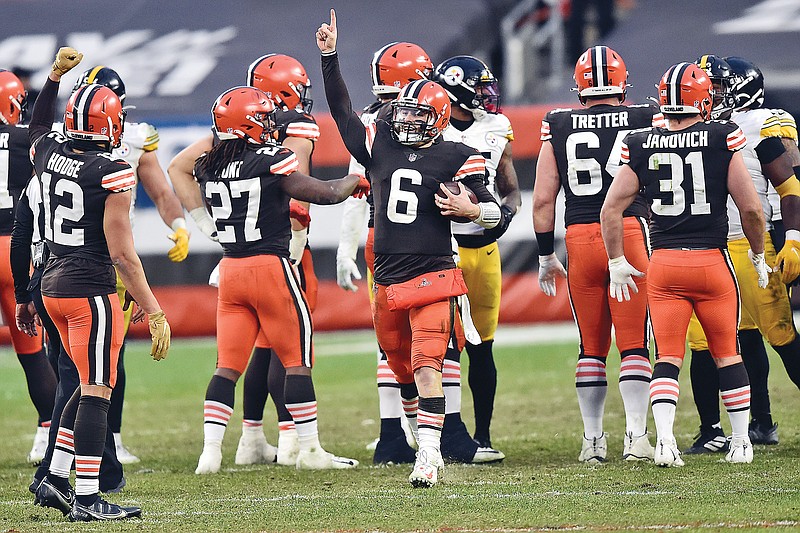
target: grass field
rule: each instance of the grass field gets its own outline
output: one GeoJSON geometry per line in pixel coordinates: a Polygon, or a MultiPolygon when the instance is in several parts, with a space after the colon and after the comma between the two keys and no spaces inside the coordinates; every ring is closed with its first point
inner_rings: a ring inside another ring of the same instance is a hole
{"type": "MultiPolygon", "coordinates": [[[[651,464],[632,464],[621,461],[624,418],[617,388],[610,384],[605,428],[609,434],[609,464],[592,468],[577,463],[582,429],[573,385],[576,342],[501,346],[495,350],[500,379],[493,433],[494,444],[508,455],[504,464],[480,467],[448,465],[443,483],[430,490],[412,489],[406,480],[409,466],[374,468],[365,445],[377,435],[378,427],[373,357],[366,334],[317,335],[318,356],[314,379],[319,401],[321,440],[328,450],[359,459],[363,466],[347,472],[299,472],[291,468],[270,466],[238,467],[232,462],[240,432],[241,408],[240,395],[224,446],[223,471],[217,475],[196,477],[193,473],[202,445],[202,400],[216,360],[212,341],[176,340],[168,359],[157,364],[147,356],[148,345],[132,342],[127,352],[128,383],[123,432],[128,446],[143,461],[126,469],[127,489],[110,500],[143,506],[143,519],[111,524],[70,524],[56,510],[34,507],[27,486],[34,470],[23,462],[31,444],[35,415],[17,359],[9,349],[0,350],[1,435],[0,444],[0,531],[384,531],[511,531],[527,529],[632,530],[701,530],[783,528],[800,530],[800,394],[787,378],[778,358],[774,358],[771,385],[774,418],[780,423],[780,445],[757,448],[753,465],[729,465],[719,456],[688,456],[683,469],[660,469],[651,464]]],[[[686,371],[676,425],[679,447],[689,446],[697,424],[686,371]]],[[[266,422],[270,442],[275,442],[274,412],[268,403],[266,422]]],[[[619,360],[610,359],[609,384],[615,383],[619,360]]],[[[471,398],[465,389],[466,422],[471,427],[471,398]]]]}

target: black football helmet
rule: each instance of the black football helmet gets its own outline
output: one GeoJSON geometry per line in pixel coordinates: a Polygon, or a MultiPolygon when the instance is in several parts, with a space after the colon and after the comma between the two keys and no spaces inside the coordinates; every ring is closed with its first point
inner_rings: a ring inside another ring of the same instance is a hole
{"type": "Polygon", "coordinates": [[[733,93],[733,88],[737,78],[728,63],[723,59],[718,56],[707,54],[698,58],[694,63],[705,71],[711,80],[714,88],[713,103],[713,107],[710,115],[712,119],[728,119],[733,110],[736,106],[736,100],[733,93]]]}
{"type": "Polygon", "coordinates": [[[733,56],[724,58],[737,78],[732,90],[735,98],[735,109],[750,108],[754,109],[762,107],[764,100],[764,79],[760,70],[752,63],[740,57],[733,56]]]}
{"type": "Polygon", "coordinates": [[[484,62],[472,56],[463,55],[449,58],[437,66],[432,79],[444,87],[453,104],[457,104],[462,108],[471,112],[476,116],[485,113],[495,114],[500,112],[500,96],[497,80],[484,62]]]}
{"type": "Polygon", "coordinates": [[[98,65],[84,72],[77,80],[73,88],[73,92],[83,85],[96,84],[105,86],[111,89],[118,97],[123,105],[126,97],[126,93],[125,86],[121,78],[116,71],[108,67],[102,65],[98,65]]]}

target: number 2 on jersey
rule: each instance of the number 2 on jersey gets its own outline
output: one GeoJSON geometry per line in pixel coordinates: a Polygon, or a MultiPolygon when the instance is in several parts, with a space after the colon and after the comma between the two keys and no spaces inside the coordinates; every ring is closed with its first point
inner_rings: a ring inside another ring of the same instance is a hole
{"type": "Polygon", "coordinates": [[[206,197],[211,200],[214,195],[219,197],[221,205],[211,205],[211,214],[217,225],[218,238],[220,243],[236,243],[236,233],[234,225],[221,224],[230,218],[233,212],[232,203],[232,198],[241,198],[243,194],[247,194],[247,209],[244,221],[244,236],[245,242],[253,242],[261,239],[261,232],[257,225],[260,207],[261,191],[260,178],[249,178],[249,179],[229,181],[227,187],[225,182],[207,182],[206,187],[206,197]]]}

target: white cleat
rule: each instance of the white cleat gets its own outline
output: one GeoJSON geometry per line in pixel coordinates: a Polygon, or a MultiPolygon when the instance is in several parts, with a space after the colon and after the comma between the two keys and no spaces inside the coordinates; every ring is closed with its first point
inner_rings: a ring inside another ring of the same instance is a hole
{"type": "Polygon", "coordinates": [[[730,448],[725,458],[728,463],[752,463],[753,459],[753,447],[748,436],[733,438],[730,443],[730,448]]]}
{"type": "Polygon", "coordinates": [[[279,433],[276,459],[277,464],[285,466],[296,466],[298,455],[300,450],[298,437],[296,431],[283,431],[279,433]]]}
{"type": "Polygon", "coordinates": [[[434,486],[438,481],[440,470],[444,465],[440,451],[432,447],[425,447],[418,451],[413,469],[408,479],[412,486],[416,488],[429,488],[434,486]]]}
{"type": "Polygon", "coordinates": [[[506,456],[502,451],[489,447],[478,447],[472,460],[471,463],[476,464],[488,464],[501,462],[506,456]]]}
{"type": "Polygon", "coordinates": [[[658,439],[656,445],[654,455],[654,461],[656,465],[664,467],[683,467],[685,464],[681,458],[681,453],[674,438],[671,439],[658,439]]]}
{"type": "Polygon", "coordinates": [[[221,444],[216,446],[205,446],[199,459],[195,474],[212,474],[217,473],[220,471],[222,459],[221,444]]]}
{"type": "Polygon", "coordinates": [[[319,447],[310,451],[300,451],[297,456],[296,467],[299,470],[315,470],[338,469],[348,469],[355,468],[359,464],[358,460],[335,456],[319,447]]]}
{"type": "Polygon", "coordinates": [[[235,458],[235,464],[240,465],[263,464],[271,464],[276,462],[278,449],[268,443],[264,434],[260,431],[255,434],[251,434],[243,433],[239,441],[235,458]]]}
{"type": "Polygon", "coordinates": [[[36,432],[32,447],[27,457],[27,461],[35,465],[39,465],[43,459],[45,455],[49,437],[49,427],[44,427],[38,426],[36,432]]]}
{"type": "Polygon", "coordinates": [[[638,461],[653,460],[655,449],[650,443],[646,433],[635,438],[631,433],[626,433],[624,440],[624,444],[623,459],[627,461],[638,461]]]}
{"type": "Polygon", "coordinates": [[[380,440],[379,436],[365,446],[366,450],[370,451],[374,451],[377,447],[378,444],[380,440]]]}
{"type": "Polygon", "coordinates": [[[599,465],[606,462],[607,450],[607,443],[606,434],[604,433],[599,437],[594,437],[590,439],[584,436],[582,442],[582,449],[578,459],[580,461],[592,465],[599,465]]]}
{"type": "Polygon", "coordinates": [[[140,458],[131,453],[124,445],[120,444],[115,447],[116,454],[119,461],[122,465],[132,464],[140,462],[140,458]]]}

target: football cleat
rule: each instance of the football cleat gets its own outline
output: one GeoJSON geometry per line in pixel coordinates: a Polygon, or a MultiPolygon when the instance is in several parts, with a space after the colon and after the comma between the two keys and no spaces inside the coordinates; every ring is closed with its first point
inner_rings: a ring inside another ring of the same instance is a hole
{"type": "Polygon", "coordinates": [[[685,465],[680,456],[681,454],[674,438],[670,439],[658,439],[656,445],[654,455],[654,461],[656,465],[664,467],[681,467],[685,465]]]}
{"type": "Polygon", "coordinates": [[[760,424],[757,420],[753,420],[749,425],[748,435],[752,444],[777,445],[779,441],[777,430],[778,423],[774,423],[770,428],[760,424]]]}
{"type": "Polygon", "coordinates": [[[119,443],[115,447],[116,454],[118,459],[121,464],[125,465],[130,464],[134,464],[140,462],[140,458],[131,453],[123,444],[119,443]]]}
{"type": "Polygon", "coordinates": [[[35,493],[35,499],[34,504],[44,507],[51,507],[59,510],[66,516],[71,510],[75,501],[75,494],[74,490],[71,486],[66,490],[62,490],[53,485],[46,477],[39,485],[35,493]]]}
{"type": "Polygon", "coordinates": [[[98,497],[96,501],[91,505],[87,506],[82,505],[76,501],[69,514],[69,520],[74,521],[88,522],[92,521],[119,520],[141,516],[141,508],[137,507],[124,507],[106,501],[98,497]]]}
{"type": "Polygon", "coordinates": [[[195,474],[210,474],[220,472],[222,458],[221,443],[216,445],[205,445],[199,459],[195,474]]]}
{"type": "Polygon", "coordinates": [[[100,488],[100,492],[106,494],[114,494],[121,493],[127,484],[126,479],[123,475],[117,485],[106,489],[103,488],[101,484],[100,488]]]}
{"type": "Polygon", "coordinates": [[[337,469],[346,469],[355,468],[359,464],[358,460],[335,456],[321,448],[317,448],[312,450],[303,450],[298,453],[296,464],[297,470],[314,470],[337,469]]]}
{"type": "Polygon", "coordinates": [[[403,433],[393,438],[385,437],[379,440],[376,445],[373,460],[373,464],[405,464],[414,463],[416,458],[416,451],[408,445],[405,434],[403,433]]]}
{"type": "Polygon", "coordinates": [[[298,437],[296,431],[279,431],[276,459],[277,464],[285,466],[295,466],[297,462],[297,458],[300,450],[298,437]]]}
{"type": "Polygon", "coordinates": [[[441,453],[436,449],[432,447],[421,448],[417,455],[413,470],[409,476],[409,481],[414,488],[429,488],[435,485],[438,481],[440,470],[444,465],[441,453]]]}
{"type": "Polygon", "coordinates": [[[700,432],[695,436],[695,440],[692,446],[682,453],[691,454],[714,453],[727,452],[729,448],[729,442],[724,433],[721,427],[716,426],[708,428],[701,427],[700,432]]]}
{"type": "Polygon", "coordinates": [[[731,440],[730,444],[730,448],[725,458],[726,461],[730,463],[752,463],[753,459],[753,448],[749,437],[736,437],[731,440]]]}
{"type": "Polygon", "coordinates": [[[27,457],[27,461],[33,465],[38,466],[44,458],[48,443],[49,433],[49,427],[44,427],[38,426],[36,432],[32,447],[27,457]]]}
{"type": "Polygon", "coordinates": [[[489,464],[501,462],[505,459],[505,455],[502,451],[489,447],[479,446],[476,451],[471,463],[476,464],[489,464]]]}
{"type": "Polygon", "coordinates": [[[624,441],[623,459],[627,461],[636,461],[653,460],[654,456],[654,448],[650,443],[646,433],[635,438],[631,433],[626,433],[624,441]]]}
{"type": "Polygon", "coordinates": [[[607,443],[606,434],[604,433],[599,437],[594,437],[589,439],[584,436],[582,440],[582,449],[578,459],[580,462],[584,462],[591,465],[598,465],[606,462],[607,450],[607,443]]]}
{"type": "Polygon", "coordinates": [[[253,435],[245,433],[240,438],[235,458],[235,464],[239,465],[260,464],[270,464],[276,462],[278,449],[268,443],[264,434],[260,431],[253,435]]]}

